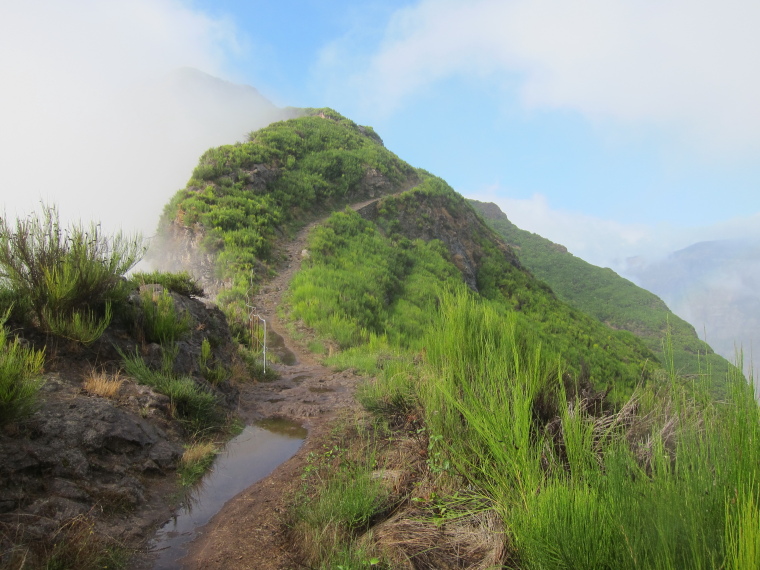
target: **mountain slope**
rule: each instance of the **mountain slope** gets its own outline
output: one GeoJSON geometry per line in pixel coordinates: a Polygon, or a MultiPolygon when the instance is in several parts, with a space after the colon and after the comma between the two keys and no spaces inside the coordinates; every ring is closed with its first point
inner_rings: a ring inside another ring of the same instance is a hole
{"type": "Polygon", "coordinates": [[[662,345],[670,329],[675,367],[682,374],[697,374],[706,370],[708,365],[716,377],[724,377],[729,364],[714,352],[711,347],[699,339],[693,327],[672,312],[659,297],[621,277],[610,269],[594,266],[572,255],[563,246],[515,226],[496,204],[470,200],[472,205],[504,240],[517,250],[519,258],[533,274],[550,285],[559,297],[583,312],[593,316],[612,328],[631,331],[643,340],[663,364],[667,361],[662,345]]]}
{"type": "Polygon", "coordinates": [[[393,348],[424,350],[426,336],[435,316],[439,297],[445,291],[464,284],[477,301],[492,306],[503,315],[518,312],[525,326],[540,338],[548,353],[553,353],[574,376],[601,386],[612,386],[626,393],[642,378],[647,378],[653,370],[647,363],[655,357],[638,339],[626,331],[615,331],[562,302],[549,288],[524,269],[511,249],[483,223],[465,200],[440,179],[423,174],[423,181],[415,188],[398,194],[384,197],[356,213],[335,213],[320,230],[314,232],[309,247],[309,258],[291,286],[291,301],[294,316],[323,334],[336,339],[342,348],[370,343],[380,336],[393,348]]]}
{"type": "MultiPolygon", "coordinates": [[[[177,250],[191,252],[196,243],[221,286],[218,298],[233,319],[255,300],[256,279],[285,266],[293,277],[276,315],[292,320],[290,332],[330,364],[374,375],[357,383],[359,402],[382,418],[347,417],[303,461],[304,468],[292,474],[295,490],[280,541],[292,564],[314,567],[460,568],[465,567],[654,567],[665,559],[680,567],[727,566],[735,548],[724,539],[741,531],[746,510],[756,506],[758,410],[743,379],[734,375],[719,406],[698,385],[665,373],[654,354],[632,332],[615,329],[569,305],[525,268],[518,254],[444,181],[408,165],[384,149],[377,135],[328,109],[251,134],[249,143],[208,151],[191,181],[167,209],[163,226],[169,242],[189,236],[196,241],[177,250]],[[284,248],[290,234],[300,227],[299,241],[284,248]]],[[[262,518],[233,520],[245,529],[234,536],[255,537],[262,518]]],[[[267,402],[288,401],[292,386],[278,394],[267,402]]],[[[333,389],[314,385],[314,394],[328,395],[333,389]]],[[[222,557],[216,567],[230,567],[235,561],[222,557]]],[[[219,553],[212,540],[203,547],[219,553]]]]}
{"type": "Polygon", "coordinates": [[[307,116],[278,123],[251,134],[249,142],[208,150],[201,158],[186,189],[179,191],[167,208],[161,226],[164,251],[179,252],[164,258],[181,265],[194,256],[193,270],[209,289],[216,287],[238,334],[245,338],[246,302],[252,279],[267,274],[280,260],[278,239],[308,221],[362,199],[375,200],[358,214],[340,213],[314,232],[307,266],[316,273],[304,272],[305,292],[299,292],[299,276],[292,294],[293,316],[344,348],[368,342],[379,335],[398,348],[418,348],[441,290],[463,282],[482,302],[495,303],[502,312],[520,311],[526,322],[577,376],[601,386],[613,385],[625,391],[650,374],[654,355],[629,332],[612,330],[565,304],[546,286],[523,268],[512,250],[478,218],[466,201],[441,180],[410,166],[388,151],[371,128],[362,127],[328,109],[306,110],[307,116]]]}

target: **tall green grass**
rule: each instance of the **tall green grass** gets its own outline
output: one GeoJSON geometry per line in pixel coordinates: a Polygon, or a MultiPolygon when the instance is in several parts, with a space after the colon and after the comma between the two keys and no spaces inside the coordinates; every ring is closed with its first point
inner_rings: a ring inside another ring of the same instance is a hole
{"type": "Polygon", "coordinates": [[[220,430],[224,424],[225,419],[219,408],[216,396],[209,390],[199,385],[190,377],[176,376],[170,372],[170,367],[165,363],[163,370],[153,370],[137,353],[133,355],[121,354],[125,372],[136,379],[140,383],[151,387],[170,398],[171,406],[171,411],[174,417],[186,425],[190,433],[197,435],[205,432],[220,430]]]}
{"type": "Polygon", "coordinates": [[[534,430],[534,407],[543,400],[557,382],[559,371],[554,359],[542,353],[541,344],[526,330],[522,330],[520,314],[514,313],[502,314],[488,303],[483,303],[465,291],[443,296],[436,332],[428,337],[427,348],[428,361],[431,369],[421,391],[427,429],[445,448],[452,462],[463,476],[479,484],[491,494],[509,496],[511,502],[524,502],[539,488],[542,479],[541,456],[543,449],[543,435],[534,430]]]}
{"type": "Polygon", "coordinates": [[[546,352],[517,314],[506,316],[462,293],[445,296],[441,303],[440,320],[427,342],[430,370],[420,392],[428,428],[458,476],[485,496],[506,523],[511,545],[523,568],[747,568],[756,562],[760,544],[757,509],[760,490],[760,416],[752,388],[738,372],[728,378],[729,393],[724,401],[716,401],[673,375],[669,386],[641,389],[627,405],[615,412],[593,409],[563,376],[560,358],[546,352]]]}
{"type": "Polygon", "coordinates": [[[192,325],[192,317],[187,313],[180,313],[177,309],[172,295],[168,290],[156,291],[145,289],[140,293],[141,305],[143,312],[143,328],[147,342],[157,342],[162,345],[167,346],[180,339],[188,333],[192,325]]]}

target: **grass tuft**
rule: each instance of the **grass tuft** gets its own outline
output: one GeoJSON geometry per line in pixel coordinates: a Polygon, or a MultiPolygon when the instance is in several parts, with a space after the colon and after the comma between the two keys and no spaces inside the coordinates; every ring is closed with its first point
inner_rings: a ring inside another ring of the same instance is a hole
{"type": "Polygon", "coordinates": [[[187,313],[180,315],[176,309],[174,299],[168,290],[157,291],[145,288],[140,294],[143,312],[146,341],[151,342],[156,342],[162,345],[169,345],[185,336],[190,331],[192,324],[192,317],[187,313]]]}
{"type": "Polygon", "coordinates": [[[87,346],[91,344],[101,337],[110,323],[112,317],[111,302],[106,302],[105,307],[105,314],[100,318],[92,311],[84,309],[74,311],[68,315],[56,314],[47,308],[43,308],[43,314],[49,330],[55,335],[75,341],[87,346]]]}
{"type": "Polygon", "coordinates": [[[92,394],[107,398],[115,398],[117,395],[124,381],[118,373],[114,375],[109,375],[103,371],[99,372],[93,370],[85,379],[82,386],[84,390],[92,394]]]}
{"type": "Polygon", "coordinates": [[[185,449],[178,468],[178,473],[181,485],[185,487],[191,486],[203,476],[212,464],[218,451],[213,442],[198,442],[190,445],[185,449]]]}
{"type": "Polygon", "coordinates": [[[225,418],[219,409],[216,396],[206,388],[199,385],[191,378],[175,376],[167,370],[154,370],[147,365],[137,352],[133,355],[126,355],[120,352],[125,372],[136,379],[139,383],[147,385],[164,394],[170,398],[172,415],[178,420],[185,424],[189,431],[196,434],[220,430],[224,424],[225,418]]]}

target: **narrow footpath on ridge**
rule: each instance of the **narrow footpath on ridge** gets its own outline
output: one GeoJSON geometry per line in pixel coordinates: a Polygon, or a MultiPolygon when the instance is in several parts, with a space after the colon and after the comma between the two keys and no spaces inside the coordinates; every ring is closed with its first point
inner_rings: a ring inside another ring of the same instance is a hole
{"type": "MultiPolygon", "coordinates": [[[[277,381],[249,383],[240,387],[239,416],[248,424],[260,419],[276,417],[301,423],[309,432],[303,445],[293,457],[281,464],[268,476],[231,499],[200,532],[189,546],[188,554],[182,561],[182,568],[211,570],[216,569],[285,569],[299,566],[289,555],[281,530],[281,522],[288,497],[297,489],[310,452],[318,452],[334,420],[344,414],[360,409],[353,395],[358,378],[352,371],[336,372],[320,364],[311,352],[291,338],[285,325],[277,315],[277,309],[292,278],[300,267],[309,232],[324,219],[308,224],[286,247],[286,262],[278,274],[262,286],[254,301],[258,313],[266,320],[271,339],[275,339],[277,346],[274,350],[282,361],[275,366],[280,376],[277,381]]],[[[358,210],[378,199],[352,205],[353,210],[358,210]]]]}

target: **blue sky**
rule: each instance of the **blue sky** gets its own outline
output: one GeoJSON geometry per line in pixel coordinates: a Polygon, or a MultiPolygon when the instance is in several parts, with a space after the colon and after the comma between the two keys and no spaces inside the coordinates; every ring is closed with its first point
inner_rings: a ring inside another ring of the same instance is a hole
{"type": "Polygon", "coordinates": [[[187,178],[201,148],[227,140],[200,136],[196,145],[171,144],[178,158],[160,174],[161,166],[140,155],[157,136],[150,127],[110,145],[122,124],[114,118],[126,108],[139,115],[133,102],[115,108],[112,102],[179,66],[191,66],[232,82],[252,85],[279,106],[329,106],[360,123],[374,126],[390,149],[409,162],[441,176],[466,196],[497,202],[515,223],[568,246],[572,252],[598,264],[621,268],[629,256],[655,257],[700,240],[760,235],[760,74],[756,56],[760,51],[760,4],[752,0],[431,0],[400,1],[232,0],[31,1],[25,4],[0,0],[0,71],[10,87],[0,94],[0,146],[6,171],[5,206],[14,209],[18,195],[83,205],[78,211],[146,231],[159,208],[187,178]],[[121,160],[96,177],[70,165],[97,156],[100,163],[117,154],[121,160]],[[164,186],[151,188],[142,208],[116,200],[148,187],[151,178],[164,186]],[[46,169],[40,155],[61,156],[46,169]],[[119,183],[130,171],[137,181],[120,188],[119,183]],[[67,146],[78,151],[66,157],[67,146]]]}

